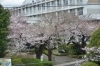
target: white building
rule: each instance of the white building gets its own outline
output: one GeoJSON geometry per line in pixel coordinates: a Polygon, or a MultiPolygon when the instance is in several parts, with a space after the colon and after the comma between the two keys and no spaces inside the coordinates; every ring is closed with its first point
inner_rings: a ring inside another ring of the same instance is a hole
{"type": "Polygon", "coordinates": [[[74,13],[77,15],[77,14],[82,15],[91,15],[91,17],[96,19],[100,19],[100,0],[26,0],[22,3],[24,4],[18,7],[14,7],[12,11],[11,10],[12,15],[23,15],[29,17],[28,21],[33,22],[31,21],[35,22],[37,20],[37,16],[38,17],[41,15],[53,12],[59,13],[60,12],[68,13],[66,12],[71,13],[69,12],[74,13]]]}

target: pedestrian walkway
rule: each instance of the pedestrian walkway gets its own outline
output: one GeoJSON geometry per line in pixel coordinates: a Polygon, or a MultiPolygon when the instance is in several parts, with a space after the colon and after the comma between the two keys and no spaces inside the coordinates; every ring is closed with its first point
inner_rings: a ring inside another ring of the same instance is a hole
{"type": "MultiPolygon", "coordinates": [[[[56,56],[52,55],[52,61],[54,65],[55,66],[75,66],[75,64],[83,62],[85,60],[80,60],[75,58],[71,58],[66,56],[56,56]],[[80,61],[75,61],[78,60],[80,61]]],[[[30,54],[30,55],[26,53],[21,53],[21,54],[24,58],[24,54],[26,58],[27,55],[27,57],[31,57],[36,58],[36,55],[34,54],[30,54]]],[[[43,56],[43,60],[48,60],[48,58],[44,53],[43,56]]]]}
{"type": "Polygon", "coordinates": [[[79,60],[71,62],[61,64],[53,65],[56,66],[82,66],[78,63],[81,63],[85,61],[86,60],[79,60]]]}
{"type": "MultiPolygon", "coordinates": [[[[54,65],[62,64],[67,63],[74,61],[79,60],[79,59],[67,57],[68,56],[54,56],[53,54],[52,59],[52,61],[54,65]]],[[[48,57],[44,54],[43,53],[43,58],[44,60],[48,60],[48,57]]],[[[34,56],[35,58],[35,55],[34,56]]]]}

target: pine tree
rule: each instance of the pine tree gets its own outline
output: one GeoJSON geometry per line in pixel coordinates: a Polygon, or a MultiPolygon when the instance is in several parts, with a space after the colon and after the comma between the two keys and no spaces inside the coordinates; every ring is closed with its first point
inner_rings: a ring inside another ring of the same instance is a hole
{"type": "Polygon", "coordinates": [[[5,51],[7,47],[8,39],[7,40],[8,31],[8,27],[10,23],[10,14],[9,10],[5,9],[4,9],[2,5],[0,5],[0,58],[4,57],[5,55],[5,51]]]}

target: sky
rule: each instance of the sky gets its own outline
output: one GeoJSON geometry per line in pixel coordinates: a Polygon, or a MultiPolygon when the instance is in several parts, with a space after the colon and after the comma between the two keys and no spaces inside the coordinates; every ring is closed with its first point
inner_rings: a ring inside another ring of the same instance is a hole
{"type": "Polygon", "coordinates": [[[0,0],[0,3],[4,6],[15,6],[20,5],[25,1],[23,0],[0,0]]]}

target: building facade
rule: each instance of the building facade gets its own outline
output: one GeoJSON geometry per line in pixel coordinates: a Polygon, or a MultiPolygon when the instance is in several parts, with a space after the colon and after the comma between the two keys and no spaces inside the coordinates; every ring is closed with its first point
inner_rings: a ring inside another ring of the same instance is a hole
{"type": "Polygon", "coordinates": [[[96,19],[100,19],[100,0],[25,0],[22,5],[17,7],[13,7],[12,11],[11,9],[11,14],[16,16],[17,15],[23,15],[29,17],[28,21],[32,22],[31,21],[35,22],[38,18],[39,16],[44,14],[56,12],[55,13],[63,12],[66,13],[73,13],[77,15],[77,14],[80,15],[91,15],[92,18],[96,19]]]}

